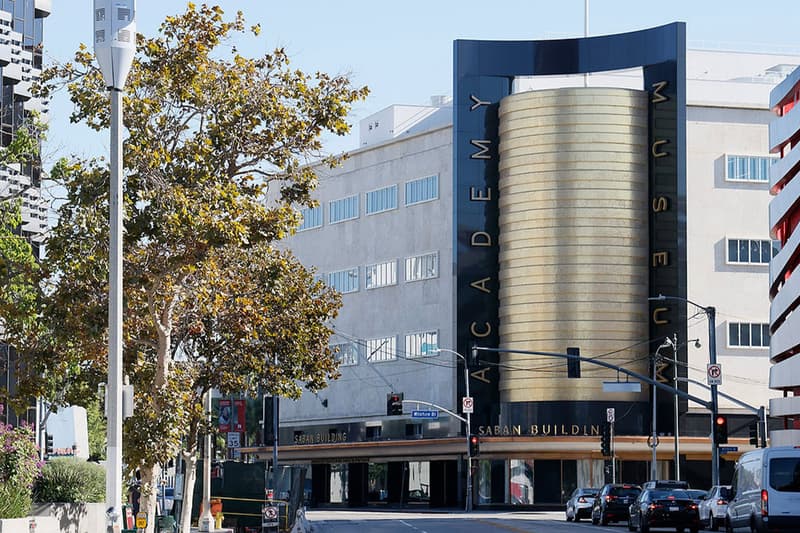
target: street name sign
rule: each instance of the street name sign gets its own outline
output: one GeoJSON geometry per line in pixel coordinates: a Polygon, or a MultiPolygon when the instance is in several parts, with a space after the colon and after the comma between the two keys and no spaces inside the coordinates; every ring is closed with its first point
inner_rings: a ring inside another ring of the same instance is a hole
{"type": "Polygon", "coordinates": [[[429,419],[438,419],[439,415],[439,410],[412,410],[412,418],[429,419]]]}

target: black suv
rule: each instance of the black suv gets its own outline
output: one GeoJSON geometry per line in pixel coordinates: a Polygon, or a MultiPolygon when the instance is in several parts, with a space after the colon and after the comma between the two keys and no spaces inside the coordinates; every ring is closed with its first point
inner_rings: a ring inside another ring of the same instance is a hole
{"type": "Polygon", "coordinates": [[[640,486],[631,484],[606,484],[601,490],[594,501],[591,516],[593,525],[601,524],[605,526],[610,522],[618,522],[627,521],[629,516],[629,507],[639,495],[642,490],[640,486]]]}

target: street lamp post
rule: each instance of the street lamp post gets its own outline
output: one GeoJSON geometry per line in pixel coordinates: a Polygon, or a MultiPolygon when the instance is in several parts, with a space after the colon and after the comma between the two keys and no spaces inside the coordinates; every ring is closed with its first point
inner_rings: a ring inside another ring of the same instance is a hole
{"type": "Polygon", "coordinates": [[[135,0],[94,0],[94,50],[109,92],[111,109],[111,128],[109,211],[109,295],[108,314],[109,332],[107,418],[107,455],[106,490],[107,524],[110,531],[119,530],[121,518],[122,488],[122,277],[123,270],[122,249],[123,210],[122,161],[122,93],[128,73],[132,65],[135,51],[135,0]]]}
{"type": "MultiPolygon", "coordinates": [[[[713,365],[717,364],[716,343],[716,328],[715,321],[716,311],[714,306],[702,306],[686,298],[661,295],[647,299],[651,301],[677,300],[686,302],[694,306],[703,311],[706,315],[708,323],[709,339],[709,363],[713,365]]],[[[719,447],[716,441],[713,424],[718,412],[718,386],[715,384],[711,384],[711,399],[710,436],[712,451],[712,486],[719,485],[719,447]]]]}
{"type": "MultiPolygon", "coordinates": [[[[473,508],[472,486],[473,482],[472,475],[472,465],[470,449],[471,423],[471,415],[468,411],[466,414],[466,443],[467,473],[467,482],[465,504],[465,508],[466,512],[471,512],[473,508]]],[[[469,372],[467,360],[463,355],[453,350],[442,348],[437,348],[437,352],[445,352],[453,354],[459,358],[464,362],[464,375],[466,396],[470,398],[469,379],[469,372]]]]}
{"type": "MultiPolygon", "coordinates": [[[[658,443],[657,424],[657,397],[656,395],[657,387],[652,385],[652,419],[651,428],[652,432],[651,439],[652,441],[650,445],[652,450],[651,463],[651,480],[658,480],[657,465],[657,447],[658,443]]],[[[660,355],[660,350],[667,347],[671,346],[671,339],[667,338],[656,350],[653,358],[652,367],[652,380],[656,382],[656,369],[660,355]]]]}

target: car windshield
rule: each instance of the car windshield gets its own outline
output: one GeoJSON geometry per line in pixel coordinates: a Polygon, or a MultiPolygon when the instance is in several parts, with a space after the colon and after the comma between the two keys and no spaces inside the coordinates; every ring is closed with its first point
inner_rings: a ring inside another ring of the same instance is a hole
{"type": "Polygon", "coordinates": [[[696,489],[694,490],[686,490],[685,492],[693,499],[702,499],[706,497],[707,495],[707,491],[705,491],[696,489]]]}
{"type": "Polygon", "coordinates": [[[770,486],[776,490],[783,492],[800,492],[800,458],[796,457],[789,457],[785,458],[774,458],[770,460],[769,469],[770,467],[769,478],[770,486]]]}
{"type": "Polygon", "coordinates": [[[583,489],[580,493],[580,495],[585,496],[596,496],[599,490],[595,489],[583,489]]]}

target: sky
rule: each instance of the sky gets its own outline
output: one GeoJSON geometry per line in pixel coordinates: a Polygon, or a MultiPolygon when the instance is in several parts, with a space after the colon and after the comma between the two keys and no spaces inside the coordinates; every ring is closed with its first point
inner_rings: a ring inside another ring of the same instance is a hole
{"type": "MultiPolygon", "coordinates": [[[[231,16],[241,9],[248,25],[260,23],[262,35],[235,43],[241,54],[257,56],[282,46],[290,56],[293,67],[309,72],[348,73],[354,84],[369,86],[371,96],[355,105],[351,114],[353,134],[347,138],[326,138],[326,150],[334,152],[358,148],[358,121],[393,104],[428,105],[432,95],[452,95],[452,52],[454,39],[531,40],[583,37],[586,0],[406,0],[402,2],[351,0],[237,0],[208,1],[221,7],[231,16]]],[[[800,54],[800,3],[788,0],[673,0],[658,3],[646,0],[589,0],[589,36],[633,31],[678,21],[687,22],[688,47],[800,54]]],[[[51,14],[44,22],[45,64],[69,61],[81,42],[91,46],[93,0],[53,0],[51,14]]],[[[50,131],[44,153],[46,161],[73,154],[88,156],[108,154],[108,136],[92,134],[84,128],[69,123],[70,104],[64,94],[58,94],[50,106],[50,131]]],[[[152,37],[165,16],[182,13],[186,8],[186,0],[138,0],[136,7],[137,31],[152,37]]]]}

